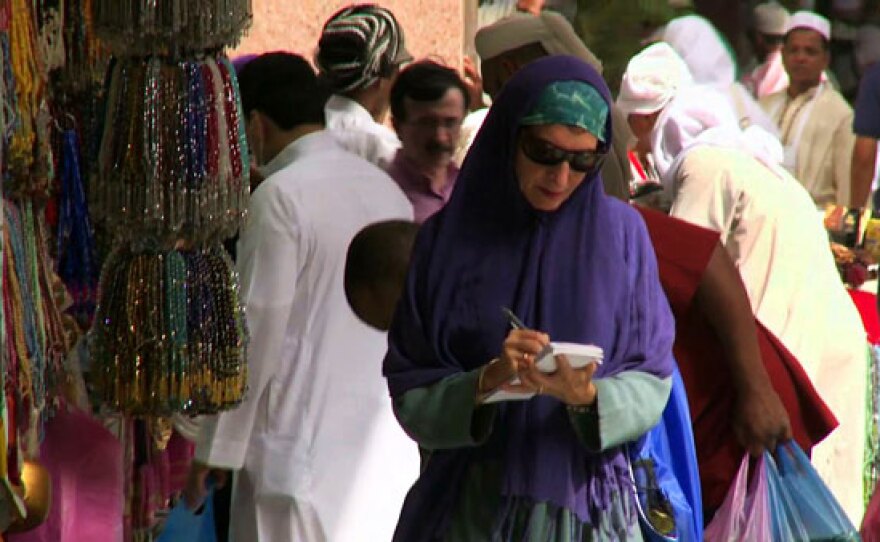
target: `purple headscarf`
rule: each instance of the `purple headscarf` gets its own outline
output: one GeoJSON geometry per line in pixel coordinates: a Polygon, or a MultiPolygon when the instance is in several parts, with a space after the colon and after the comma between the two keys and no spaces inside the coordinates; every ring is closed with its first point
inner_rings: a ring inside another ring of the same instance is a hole
{"type": "MultiPolygon", "coordinates": [[[[595,70],[575,57],[552,56],[528,64],[507,83],[488,115],[464,163],[449,204],[423,225],[415,247],[407,284],[392,325],[384,371],[393,397],[482,365],[498,355],[509,329],[499,307],[509,305],[528,327],[548,332],[552,340],[596,344],[604,349],[605,360],[596,373],[597,379],[633,369],[666,378],[672,373],[673,320],[658,280],[656,261],[644,224],[637,212],[624,203],[605,196],[598,172],[587,178],[555,213],[534,211],[520,191],[514,169],[519,119],[531,110],[545,87],[556,81],[580,80],[596,88],[610,106],[609,89],[595,70]]],[[[626,462],[619,447],[598,453],[588,451],[576,437],[564,405],[552,397],[540,396],[529,401],[501,404],[490,441],[481,447],[434,451],[423,473],[406,500],[395,539],[408,542],[441,537],[457,500],[459,484],[471,462],[490,459],[503,461],[502,493],[508,500],[508,508],[517,502],[547,502],[574,512],[581,521],[595,525],[598,515],[607,509],[611,492],[626,485],[626,462]]],[[[610,147],[612,129],[609,115],[604,146],[610,147]]]]}

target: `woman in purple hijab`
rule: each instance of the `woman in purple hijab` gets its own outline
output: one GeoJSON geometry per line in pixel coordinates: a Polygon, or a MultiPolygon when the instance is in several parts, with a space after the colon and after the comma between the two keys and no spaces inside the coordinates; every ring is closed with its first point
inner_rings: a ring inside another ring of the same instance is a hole
{"type": "Polygon", "coordinates": [[[672,369],[673,320],[658,280],[656,262],[643,221],[634,209],[604,194],[598,170],[611,141],[610,94],[599,73],[575,57],[553,56],[530,63],[511,79],[496,100],[467,157],[449,204],[421,227],[406,285],[392,325],[384,368],[400,422],[425,453],[423,472],[405,500],[395,538],[399,542],[440,541],[548,541],[641,540],[625,445],[649,430],[659,419],[669,394],[672,369]],[[535,357],[550,340],[597,345],[604,350],[604,363],[575,370],[560,356],[556,373],[542,374],[535,367],[535,357]],[[486,403],[486,397],[498,390],[535,393],[531,399],[486,403]],[[528,329],[510,331],[501,307],[510,307],[528,329]],[[508,383],[518,375],[521,384],[508,383]]]}

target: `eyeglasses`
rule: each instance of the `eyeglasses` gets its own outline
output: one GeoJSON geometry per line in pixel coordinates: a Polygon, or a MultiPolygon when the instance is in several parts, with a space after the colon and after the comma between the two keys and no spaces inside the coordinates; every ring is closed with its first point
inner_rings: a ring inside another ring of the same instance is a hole
{"type": "Polygon", "coordinates": [[[520,142],[520,147],[527,158],[538,164],[546,166],[556,166],[566,161],[572,170],[584,173],[590,173],[600,168],[606,156],[605,152],[584,151],[572,152],[561,149],[547,142],[524,133],[520,142]]]}

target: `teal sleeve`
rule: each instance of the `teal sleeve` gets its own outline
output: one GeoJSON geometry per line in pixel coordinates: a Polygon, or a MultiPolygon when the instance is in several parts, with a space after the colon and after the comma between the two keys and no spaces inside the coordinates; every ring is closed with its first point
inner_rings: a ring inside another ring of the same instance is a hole
{"type": "Polygon", "coordinates": [[[671,389],[671,378],[661,378],[639,371],[627,371],[610,377],[594,380],[597,391],[597,398],[595,408],[583,409],[568,408],[571,421],[582,443],[591,450],[605,450],[636,439],[650,429],[658,422],[668,400],[671,389]]]}
{"type": "Polygon", "coordinates": [[[453,375],[429,386],[410,390],[395,401],[395,408],[398,419],[406,431],[423,449],[432,450],[483,445],[491,433],[497,407],[493,405],[476,405],[476,391],[479,375],[479,368],[472,371],[453,375]]]}

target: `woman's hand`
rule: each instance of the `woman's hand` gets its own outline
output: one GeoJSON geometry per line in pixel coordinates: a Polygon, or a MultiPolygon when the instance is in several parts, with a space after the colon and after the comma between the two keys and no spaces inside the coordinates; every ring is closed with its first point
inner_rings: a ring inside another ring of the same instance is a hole
{"type": "Polygon", "coordinates": [[[507,383],[516,376],[520,367],[529,361],[534,362],[535,357],[549,342],[549,335],[538,331],[522,329],[515,329],[509,333],[502,346],[502,350],[498,359],[483,368],[483,373],[480,379],[479,393],[487,393],[507,383]]]}
{"type": "Polygon", "coordinates": [[[565,355],[556,356],[557,370],[549,374],[541,372],[537,367],[534,359],[520,366],[518,373],[520,384],[515,385],[507,384],[501,387],[506,391],[519,392],[531,392],[553,396],[567,405],[576,406],[593,405],[596,399],[597,391],[592,378],[598,366],[595,362],[579,369],[573,369],[565,355]]]}

